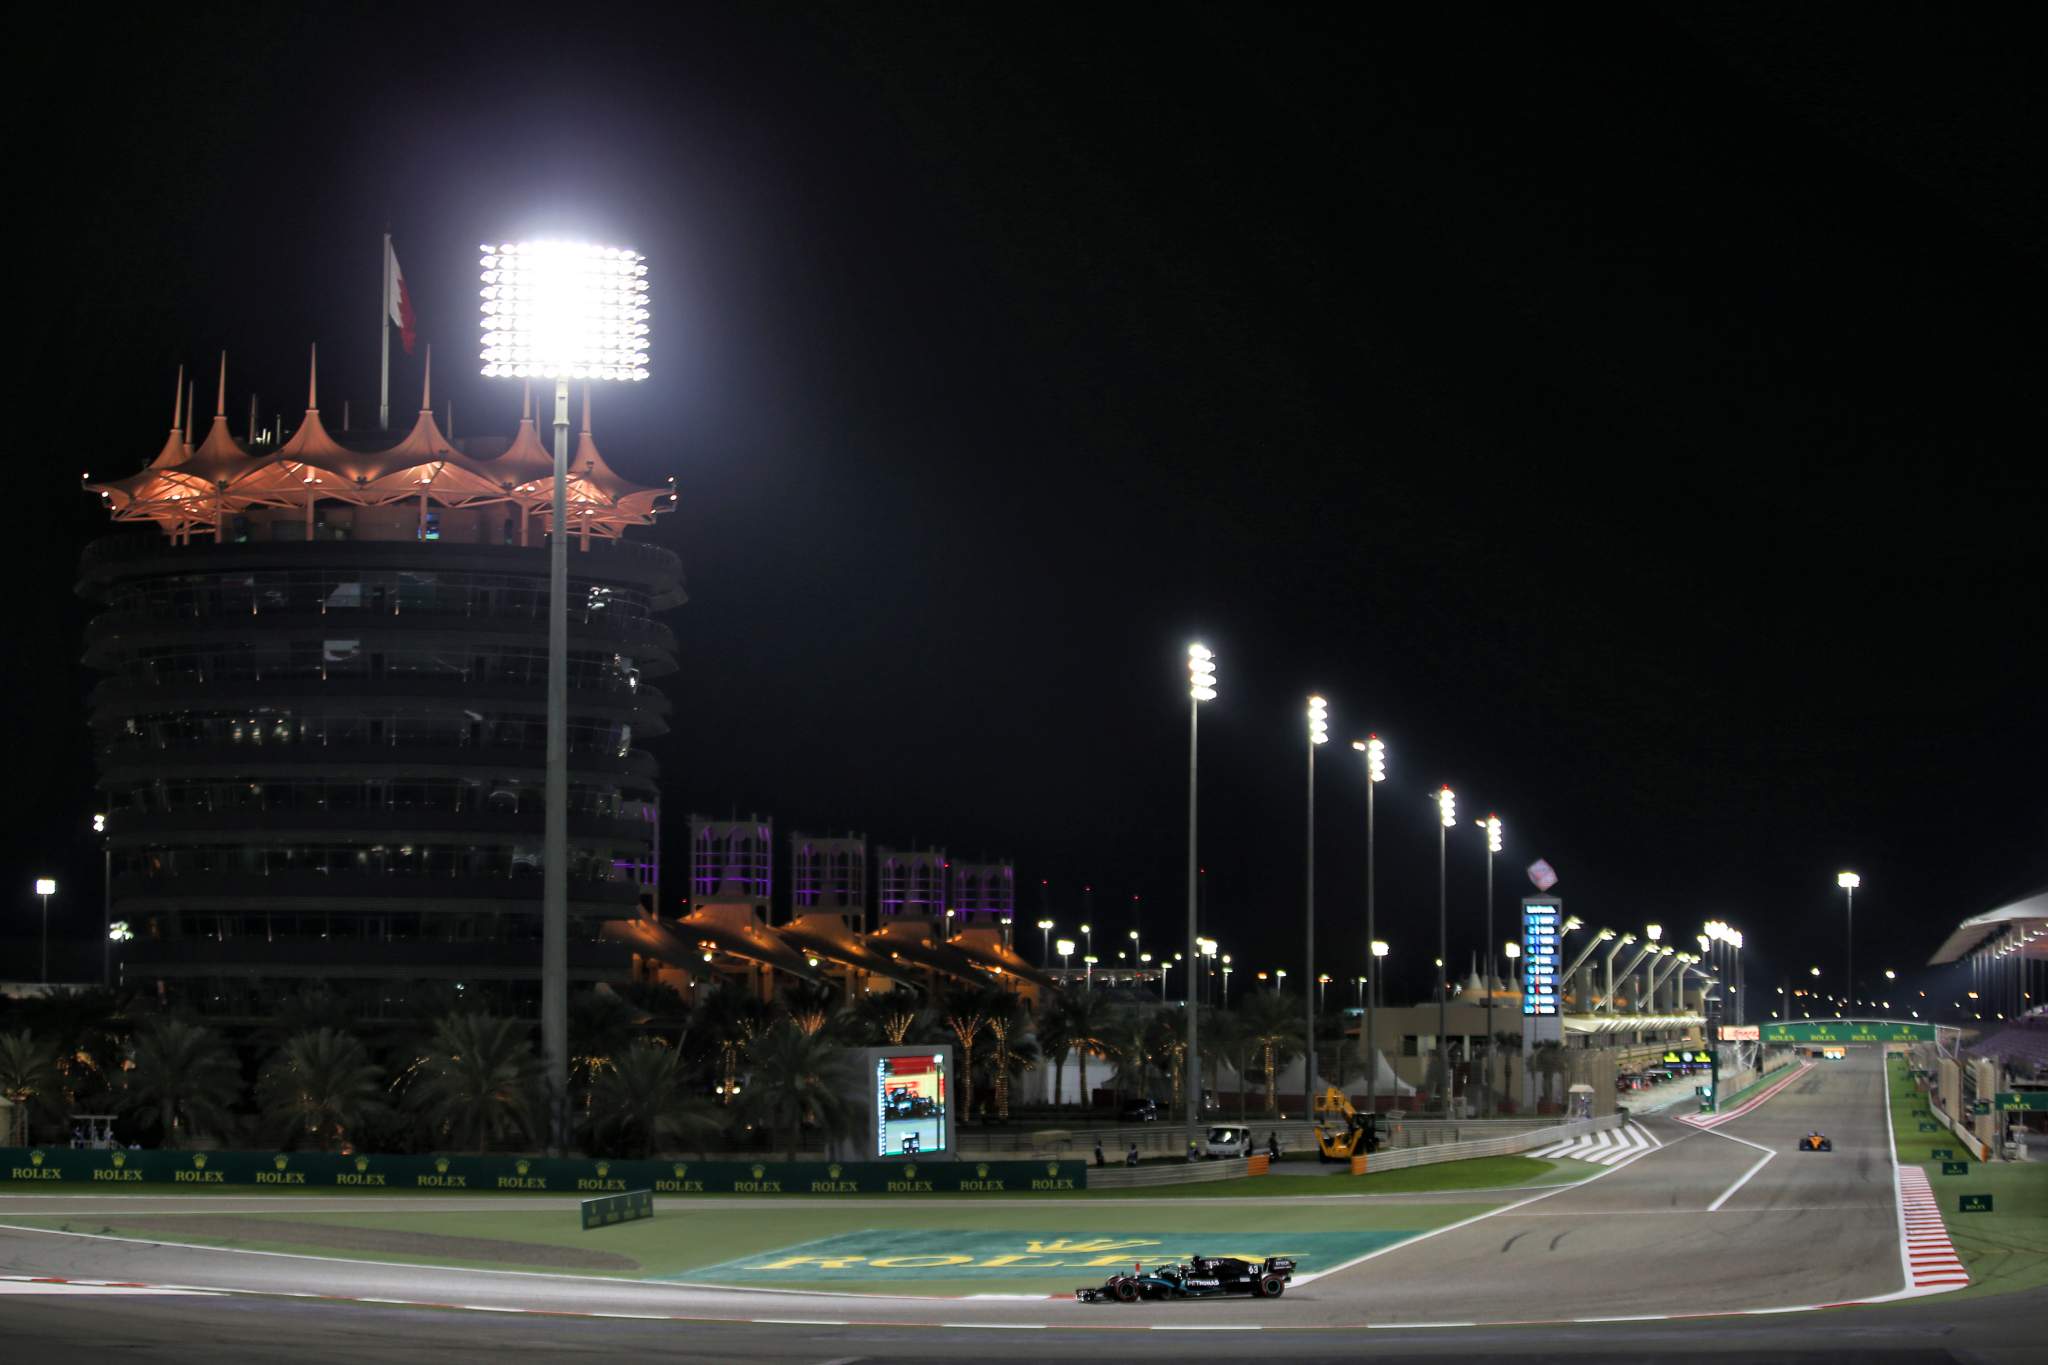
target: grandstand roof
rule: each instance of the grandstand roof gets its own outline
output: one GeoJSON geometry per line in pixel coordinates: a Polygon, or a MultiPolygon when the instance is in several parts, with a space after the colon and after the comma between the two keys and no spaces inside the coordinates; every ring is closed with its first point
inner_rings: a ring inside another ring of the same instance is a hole
{"type": "Polygon", "coordinates": [[[2048,890],[1963,921],[1929,960],[1929,965],[1946,965],[1978,952],[2017,953],[2029,958],[2048,959],[2048,890]]]}

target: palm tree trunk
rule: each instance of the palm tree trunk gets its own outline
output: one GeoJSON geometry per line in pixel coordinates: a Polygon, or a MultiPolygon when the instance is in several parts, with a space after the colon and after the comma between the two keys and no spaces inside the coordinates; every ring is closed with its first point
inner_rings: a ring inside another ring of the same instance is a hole
{"type": "Polygon", "coordinates": [[[1063,1073],[1066,1057],[1064,1051],[1054,1056],[1055,1081],[1052,1094],[1053,1103],[1057,1105],[1060,1101],[1060,1097],[1063,1087],[1063,1073]]]}
{"type": "Polygon", "coordinates": [[[1078,1079],[1081,1103],[1085,1109],[1092,1109],[1092,1093],[1089,1088],[1088,1079],[1088,1066],[1089,1048],[1085,1044],[1077,1051],[1078,1079]]]}

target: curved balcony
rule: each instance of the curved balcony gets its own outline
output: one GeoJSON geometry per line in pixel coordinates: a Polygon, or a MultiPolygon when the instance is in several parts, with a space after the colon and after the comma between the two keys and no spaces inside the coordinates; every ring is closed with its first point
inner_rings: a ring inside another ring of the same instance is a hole
{"type": "MultiPolygon", "coordinates": [[[[146,575],[247,571],[266,568],[294,569],[324,563],[363,567],[547,575],[546,546],[494,546],[435,541],[319,541],[177,546],[153,530],[106,536],[87,545],[80,556],[78,592],[96,600],[101,585],[117,578],[146,575]]],[[[594,538],[587,545],[571,537],[571,577],[613,581],[649,591],[658,610],[680,605],[687,600],[680,559],[668,549],[643,542],[594,538]]]]}
{"type": "MultiPolygon", "coordinates": [[[[537,775],[545,770],[545,753],[542,747],[480,745],[430,748],[366,745],[311,745],[222,748],[103,750],[99,758],[102,778],[124,780],[241,770],[288,774],[324,771],[371,777],[411,775],[452,776],[537,775]]],[[[659,766],[653,755],[637,748],[622,756],[571,752],[570,781],[598,782],[624,775],[654,780],[659,766]]]]}
{"type": "MultiPolygon", "coordinates": [[[[417,645],[423,637],[458,639],[469,645],[529,646],[546,640],[546,615],[413,611],[401,612],[341,609],[325,612],[262,612],[173,615],[140,608],[99,614],[86,626],[84,661],[89,667],[107,668],[127,650],[167,644],[234,641],[258,634],[268,640],[319,639],[342,633],[362,641],[364,650],[417,645]]],[[[658,676],[675,672],[678,641],[666,624],[645,619],[611,618],[596,614],[572,614],[568,627],[571,650],[630,654],[645,675],[658,676]]]]}

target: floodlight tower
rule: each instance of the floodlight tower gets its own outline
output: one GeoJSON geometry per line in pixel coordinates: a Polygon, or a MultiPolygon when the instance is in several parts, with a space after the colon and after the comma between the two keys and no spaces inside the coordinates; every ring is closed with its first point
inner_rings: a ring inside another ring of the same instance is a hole
{"type": "Polygon", "coordinates": [[[34,891],[41,901],[42,936],[40,979],[43,983],[48,983],[47,952],[47,919],[49,898],[57,892],[57,882],[52,878],[36,878],[34,882],[34,891]]]}
{"type": "Polygon", "coordinates": [[[1307,701],[1307,793],[1306,818],[1305,941],[1304,1007],[1305,1011],[1304,1090],[1304,1118],[1312,1113],[1316,1074],[1315,1037],[1316,995],[1311,988],[1316,978],[1314,939],[1314,896],[1315,850],[1314,801],[1315,756],[1318,747],[1328,742],[1327,703],[1320,695],[1311,695],[1307,701]]]}
{"type": "Polygon", "coordinates": [[[1378,1055],[1376,1050],[1375,1005],[1381,994],[1378,980],[1385,947],[1376,937],[1375,888],[1374,796],[1377,785],[1386,779],[1385,745],[1374,733],[1364,740],[1353,742],[1353,748],[1362,754],[1366,766],[1367,788],[1367,823],[1366,933],[1371,954],[1369,992],[1365,1010],[1366,1043],[1368,1054],[1368,1112],[1377,1113],[1376,1090],[1378,1055]]]}
{"type": "Polygon", "coordinates": [[[482,246],[482,374],[495,378],[555,380],[544,815],[542,947],[542,1032],[549,1114],[548,1150],[559,1153],[567,1141],[568,1063],[567,1016],[568,786],[568,488],[569,382],[647,379],[646,259],[630,248],[545,240],[482,246]]]}
{"type": "Polygon", "coordinates": [[[1854,872],[1845,871],[1838,873],[1837,883],[1845,892],[1846,917],[1845,940],[1845,995],[1850,998],[1852,1016],[1853,1012],[1854,979],[1853,974],[1853,902],[1854,890],[1860,886],[1860,875],[1854,872]]]}
{"type": "Polygon", "coordinates": [[[1445,1114],[1449,1115],[1452,1085],[1447,1034],[1447,998],[1445,976],[1447,969],[1447,932],[1446,861],[1447,832],[1456,824],[1455,796],[1449,785],[1443,785],[1435,796],[1439,820],[1439,951],[1437,956],[1436,987],[1439,1009],[1438,1048],[1444,1088],[1443,1098],[1445,1114]]]}
{"type": "Polygon", "coordinates": [[[1485,1091],[1488,1115],[1493,1116],[1495,1104],[1491,1062],[1494,1051],[1494,1007],[1498,975],[1496,971],[1497,960],[1494,956],[1494,917],[1493,876],[1495,856],[1502,850],[1502,822],[1496,814],[1490,814],[1487,818],[1473,823],[1486,831],[1486,887],[1485,940],[1489,945],[1486,986],[1487,1005],[1486,1024],[1486,1060],[1485,1091]]]}
{"type": "MultiPolygon", "coordinates": [[[[1186,1073],[1194,1078],[1194,1083],[1184,1087],[1186,1098],[1187,1145],[1193,1151],[1199,1126],[1201,1093],[1198,1042],[1197,974],[1201,960],[1201,941],[1198,931],[1198,893],[1200,873],[1198,859],[1198,730],[1200,705],[1217,697],[1214,653],[1198,641],[1190,645],[1187,652],[1190,705],[1187,870],[1187,949],[1188,995],[1186,1013],[1186,1073]]],[[[1162,997],[1166,994],[1162,979],[1162,997]]]]}

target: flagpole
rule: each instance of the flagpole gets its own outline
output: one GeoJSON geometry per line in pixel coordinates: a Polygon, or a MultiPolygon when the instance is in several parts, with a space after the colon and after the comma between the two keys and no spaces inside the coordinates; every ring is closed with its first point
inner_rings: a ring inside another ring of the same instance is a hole
{"type": "Polygon", "coordinates": [[[382,326],[380,401],[380,430],[389,430],[389,363],[391,272],[392,251],[390,234],[383,233],[383,287],[380,299],[380,315],[382,326]]]}

